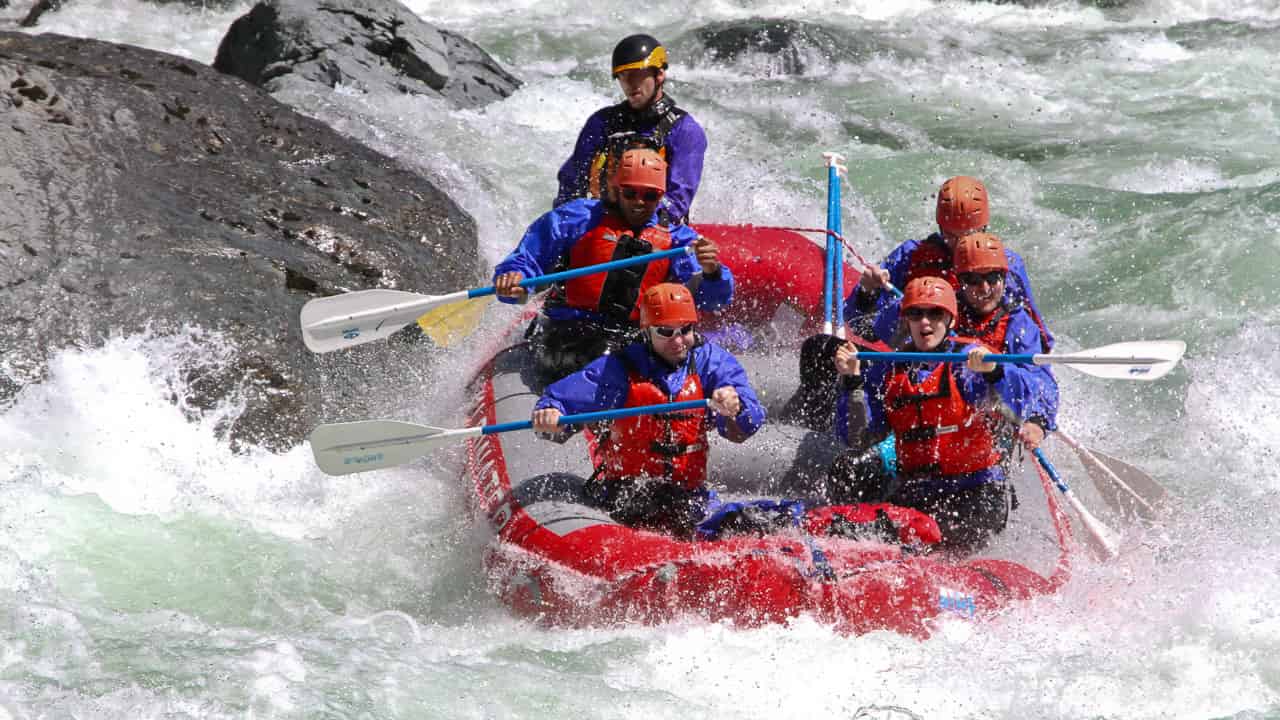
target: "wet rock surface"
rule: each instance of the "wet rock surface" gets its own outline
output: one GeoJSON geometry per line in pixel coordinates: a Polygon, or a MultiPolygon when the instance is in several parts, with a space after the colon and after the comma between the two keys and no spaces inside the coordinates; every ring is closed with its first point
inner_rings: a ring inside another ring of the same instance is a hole
{"type": "Polygon", "coordinates": [[[521,85],[482,49],[462,36],[434,27],[394,0],[274,0],[257,4],[251,11],[234,22],[221,43],[213,65],[218,69],[257,84],[274,93],[300,83],[370,90],[387,88],[406,93],[442,97],[458,107],[474,107],[508,96],[521,85]]]}
{"type": "Polygon", "coordinates": [[[353,418],[371,387],[379,387],[412,350],[389,347],[316,357],[303,347],[297,320],[300,307],[310,297],[377,286],[437,294],[468,286],[481,279],[474,221],[443,192],[401,165],[280,104],[256,86],[183,58],[124,45],[59,36],[0,33],[0,224],[0,403],[10,400],[26,384],[43,379],[48,357],[70,346],[97,346],[116,334],[202,331],[207,341],[229,349],[217,359],[196,360],[186,367],[181,403],[197,412],[235,401],[245,408],[220,428],[233,443],[289,448],[317,422],[353,418]]]}

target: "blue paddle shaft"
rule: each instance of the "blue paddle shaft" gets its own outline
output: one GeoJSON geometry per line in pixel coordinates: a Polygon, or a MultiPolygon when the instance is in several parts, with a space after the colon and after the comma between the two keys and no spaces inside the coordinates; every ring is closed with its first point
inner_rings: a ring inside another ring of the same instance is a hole
{"type": "Polygon", "coordinates": [[[1055,468],[1044,453],[1042,449],[1037,448],[1032,452],[1043,468],[1061,492],[1065,493],[1069,492],[1069,488],[1064,480],[1060,476],[1055,468]]]}
{"type": "Polygon", "coordinates": [[[827,177],[831,187],[831,220],[827,220],[831,226],[831,231],[836,233],[836,238],[829,238],[835,248],[831,253],[836,256],[832,259],[831,298],[832,313],[836,315],[835,323],[837,328],[845,327],[845,224],[840,215],[840,169],[833,163],[827,177]]]}
{"type": "MultiPolygon", "coordinates": [[[[917,361],[940,362],[964,362],[967,358],[967,353],[957,352],[892,352],[858,351],[858,359],[870,361],[917,361]]],[[[983,359],[988,362],[1001,363],[1033,364],[1036,354],[989,354],[983,359]]]]}
{"type": "MultiPolygon", "coordinates": [[[[653,253],[539,276],[522,280],[518,285],[527,289],[587,275],[643,264],[692,252],[692,246],[683,246],[653,253]]],[[[476,298],[495,294],[496,290],[495,285],[467,291],[467,298],[476,298]]]]}
{"type": "MultiPolygon", "coordinates": [[[[625,408],[560,416],[558,425],[577,424],[645,415],[707,408],[707,400],[690,400],[671,403],[647,406],[625,408]]],[[[484,426],[480,433],[485,435],[532,428],[532,421],[526,420],[484,426]]]]}
{"type": "Polygon", "coordinates": [[[828,165],[827,219],[826,224],[827,235],[825,244],[823,297],[824,311],[824,323],[829,326],[833,323],[833,310],[836,293],[840,291],[835,286],[836,265],[842,261],[837,248],[838,241],[833,233],[837,232],[834,218],[838,212],[838,170],[834,163],[828,165]]]}

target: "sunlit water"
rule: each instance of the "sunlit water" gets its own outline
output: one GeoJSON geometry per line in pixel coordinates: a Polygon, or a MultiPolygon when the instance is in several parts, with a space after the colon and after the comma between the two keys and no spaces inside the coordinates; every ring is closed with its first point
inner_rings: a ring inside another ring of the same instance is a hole
{"type": "MultiPolygon", "coordinates": [[[[428,99],[327,92],[283,98],[434,179],[479,220],[483,256],[497,260],[555,193],[553,177],[587,114],[616,96],[604,67],[615,38],[643,28],[668,41],[673,55],[671,91],[706,126],[711,145],[694,217],[709,221],[821,225],[826,187],[819,152],[837,150],[850,159],[844,229],[869,258],[929,229],[933,188],[952,173],[981,175],[993,193],[993,229],[1027,258],[1036,291],[1064,351],[1133,339],[1182,338],[1191,348],[1181,369],[1156,384],[1105,382],[1061,369],[1065,429],[1157,475],[1179,500],[1180,509],[1158,528],[1125,527],[1127,554],[1106,566],[1084,559],[1061,594],[1013,607],[989,624],[951,623],[925,643],[885,633],[846,639],[808,621],[751,631],[699,625],[553,632],[516,619],[486,593],[479,562],[485,532],[468,520],[452,453],[415,467],[338,479],[319,474],[304,447],[284,455],[231,453],[215,430],[234,405],[204,412],[172,403],[184,362],[218,363],[221,340],[196,328],[179,337],[120,337],[102,348],[60,354],[44,384],[28,387],[0,416],[0,718],[524,718],[597,717],[1280,718],[1280,564],[1275,561],[1280,342],[1280,122],[1280,4],[1255,0],[1151,0],[1113,11],[1055,1],[1040,9],[956,2],[650,2],[639,19],[634,4],[517,0],[409,3],[422,17],[479,41],[527,83],[515,96],[480,110],[454,111],[428,99]],[[724,65],[700,49],[695,30],[709,23],[768,14],[820,24],[841,42],[809,51],[801,76],[780,76],[776,60],[753,54],[724,65]]],[[[123,0],[79,0],[38,29],[138,44],[210,62],[226,26],[249,6],[204,13],[123,0]]],[[[460,417],[426,408],[457,405],[456,379],[480,358],[466,348],[441,360],[421,407],[387,406],[388,416],[456,424],[460,417]]],[[[1095,511],[1113,523],[1064,445],[1049,443],[1051,454],[1095,511]]]]}

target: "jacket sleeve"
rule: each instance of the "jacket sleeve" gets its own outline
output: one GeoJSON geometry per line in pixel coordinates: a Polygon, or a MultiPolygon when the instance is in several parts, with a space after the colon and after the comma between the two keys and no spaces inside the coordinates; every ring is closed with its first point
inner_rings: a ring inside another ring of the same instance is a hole
{"type": "MultiPolygon", "coordinates": [[[[1027,371],[1027,379],[1026,418],[1038,416],[1045,420],[1045,430],[1052,431],[1057,430],[1056,419],[1059,402],[1058,384],[1050,366],[1024,365],[1020,366],[1027,371]]],[[[1043,350],[1039,327],[1025,311],[1019,311],[1011,316],[1006,330],[1005,343],[1007,352],[1013,354],[1039,353],[1043,350]]]]}
{"type": "Polygon", "coordinates": [[[671,148],[672,156],[668,172],[668,187],[662,202],[673,218],[683,219],[688,217],[691,204],[700,184],[707,142],[705,132],[692,116],[686,113],[673,127],[666,141],[671,148]]]}
{"type": "Polygon", "coordinates": [[[604,146],[604,109],[590,116],[581,130],[572,153],[559,170],[558,177],[559,189],[552,207],[557,207],[573,199],[586,197],[589,186],[589,173],[592,160],[596,153],[604,146]]]}
{"type": "MultiPolygon", "coordinates": [[[[1006,300],[1012,300],[1023,299],[1034,314],[1044,322],[1044,315],[1039,309],[1036,303],[1024,262],[1018,254],[1006,248],[1006,258],[1009,264],[1009,273],[1012,279],[1006,291],[1006,300]]],[[[1048,330],[1046,322],[1045,335],[1046,346],[1052,349],[1055,341],[1052,335],[1048,330]]],[[[1041,352],[1040,347],[1035,350],[1027,352],[1041,352]]]]}
{"type": "MultiPolygon", "coordinates": [[[[728,266],[722,263],[718,277],[710,277],[703,275],[700,266],[691,254],[683,254],[672,259],[670,266],[669,279],[682,284],[689,284],[693,290],[695,304],[701,311],[715,311],[731,304],[735,292],[736,282],[731,270],[728,266]],[[689,282],[696,279],[694,285],[689,282]]],[[[696,239],[697,233],[687,225],[679,224],[671,228],[672,247],[686,247],[696,239]]]]}
{"type": "MultiPolygon", "coordinates": [[[[512,271],[519,272],[527,279],[548,274],[569,251],[575,241],[599,223],[603,213],[600,203],[587,200],[580,200],[564,204],[542,215],[529,226],[516,248],[495,266],[493,278],[512,271]]],[[[514,303],[513,298],[499,297],[501,302],[514,303]]]]}
{"type": "MultiPolygon", "coordinates": [[[[1019,419],[1024,421],[1034,413],[1029,412],[1034,402],[1033,371],[1019,364],[1001,363],[996,366],[996,370],[990,373],[975,373],[963,365],[959,366],[955,374],[957,386],[964,400],[973,406],[980,406],[989,399],[989,395],[993,390],[1000,401],[1004,403],[1019,419]]],[[[966,353],[976,345],[966,345],[957,351],[966,353]]]]}
{"type": "Polygon", "coordinates": [[[625,404],[628,392],[628,378],[625,366],[617,356],[605,355],[594,360],[581,370],[565,377],[547,387],[533,409],[554,408],[565,414],[574,414],[607,410],[618,408],[625,404]]]}
{"type": "MultiPolygon", "coordinates": [[[[742,407],[735,419],[738,427],[746,437],[750,437],[764,424],[766,417],[765,409],[750,385],[746,371],[732,354],[717,345],[706,343],[695,350],[699,352],[697,371],[702,380],[705,397],[710,398],[715,389],[731,385],[738,394],[742,407]]],[[[727,418],[708,410],[713,413],[717,430],[721,436],[727,437],[727,418]]]]}
{"type": "Polygon", "coordinates": [[[879,437],[888,432],[888,425],[883,406],[883,392],[886,380],[886,365],[881,363],[865,363],[863,367],[863,385],[859,389],[847,390],[842,386],[838,393],[833,428],[842,443],[859,450],[869,443],[872,438],[879,437]]]}

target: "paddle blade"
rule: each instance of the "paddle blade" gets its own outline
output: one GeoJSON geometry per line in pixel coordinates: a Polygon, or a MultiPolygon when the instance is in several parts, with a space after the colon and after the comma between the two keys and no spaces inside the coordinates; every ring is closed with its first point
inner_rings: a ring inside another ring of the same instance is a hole
{"type": "Polygon", "coordinates": [[[373,289],[314,299],[306,303],[301,311],[300,320],[304,343],[313,352],[324,353],[373,341],[385,339],[432,308],[466,298],[466,291],[437,297],[387,289],[373,289]]]}
{"type": "Polygon", "coordinates": [[[1161,378],[1175,367],[1185,353],[1186,345],[1183,341],[1167,340],[1163,341],[1136,341],[1119,343],[1061,356],[1053,356],[1055,364],[1066,364],[1083,373],[1102,378],[1153,381],[1161,378]],[[1154,363],[1144,361],[1155,359],[1154,363]]]}
{"type": "Polygon", "coordinates": [[[418,318],[417,322],[422,332],[427,335],[437,347],[449,347],[454,341],[459,340],[468,335],[477,327],[485,311],[493,300],[493,296],[485,296],[462,302],[441,305],[418,318]]]}
{"type": "Polygon", "coordinates": [[[317,466],[328,475],[343,475],[398,466],[413,461],[439,447],[450,444],[458,439],[480,434],[482,428],[447,429],[391,420],[371,420],[365,421],[319,425],[311,434],[309,439],[317,466]]]}
{"type": "Polygon", "coordinates": [[[1108,506],[1128,520],[1141,519],[1152,521],[1158,519],[1160,509],[1166,506],[1170,498],[1168,491],[1144,471],[1095,449],[1090,449],[1088,454],[1080,453],[1080,458],[1091,480],[1108,506]]]}

